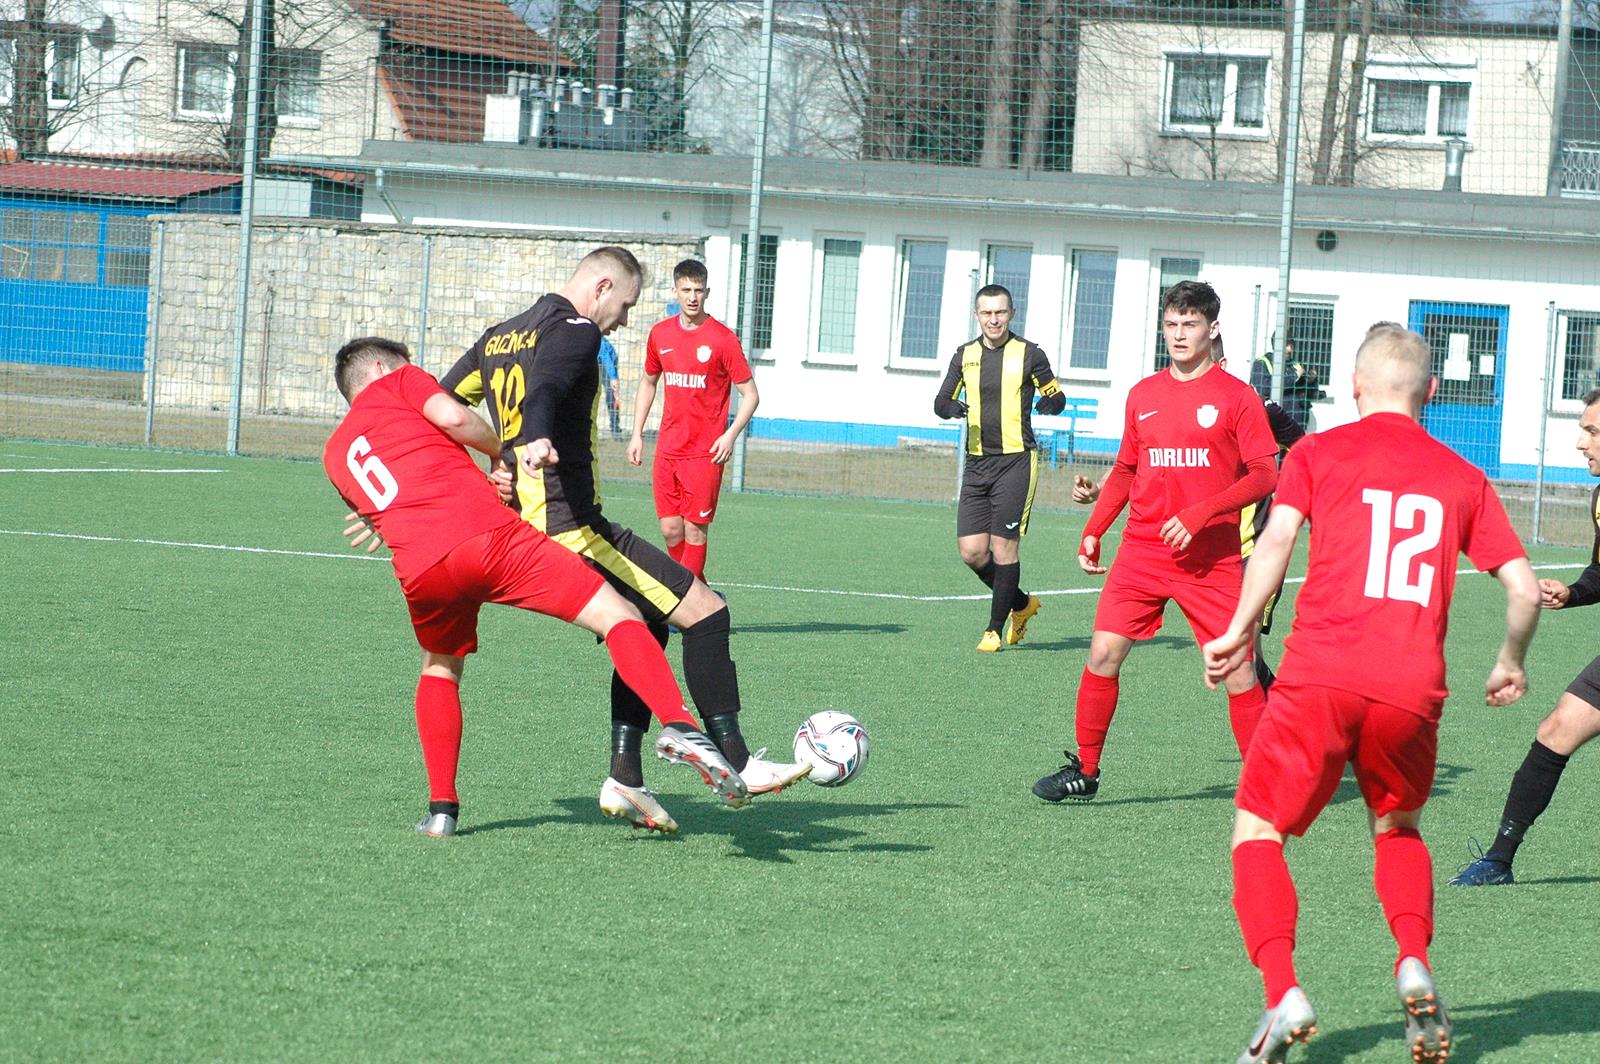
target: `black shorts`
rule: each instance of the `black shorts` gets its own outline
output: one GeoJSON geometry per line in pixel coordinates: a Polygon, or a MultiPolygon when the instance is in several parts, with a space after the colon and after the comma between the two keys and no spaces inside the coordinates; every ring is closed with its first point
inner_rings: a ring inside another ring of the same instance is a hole
{"type": "Polygon", "coordinates": [[[1567,693],[1571,694],[1592,706],[1600,710],[1600,658],[1596,658],[1583,669],[1566,689],[1567,693]]]}
{"type": "Polygon", "coordinates": [[[1019,538],[1026,533],[1037,482],[1037,452],[1031,449],[1016,454],[967,456],[959,503],[957,535],[963,537],[985,533],[1006,538],[1019,538]]]}
{"type": "Polygon", "coordinates": [[[695,578],[692,572],[652,544],[638,537],[631,529],[603,519],[594,525],[580,527],[548,537],[584,558],[613,587],[640,610],[647,622],[662,622],[676,609],[693,584],[695,578]]]}

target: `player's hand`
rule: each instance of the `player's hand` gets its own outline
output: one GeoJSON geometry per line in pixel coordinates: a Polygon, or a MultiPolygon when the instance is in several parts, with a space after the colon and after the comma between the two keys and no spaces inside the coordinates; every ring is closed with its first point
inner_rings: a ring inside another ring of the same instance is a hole
{"type": "Polygon", "coordinates": [[[630,440],[626,449],[626,457],[628,462],[635,466],[642,465],[643,440],[639,434],[635,433],[630,440]]]}
{"type": "Polygon", "coordinates": [[[489,481],[495,488],[502,504],[509,504],[514,497],[513,486],[514,478],[509,468],[502,459],[497,458],[492,465],[488,477],[489,481]]]}
{"type": "Polygon", "coordinates": [[[1486,681],[1486,705],[1499,707],[1510,706],[1522,698],[1527,693],[1527,679],[1523,669],[1497,662],[1486,681]]]}
{"type": "Polygon", "coordinates": [[[1095,482],[1080,474],[1075,474],[1071,498],[1076,503],[1085,504],[1094,503],[1100,495],[1100,487],[1095,482]]]}
{"type": "Polygon", "coordinates": [[[730,434],[724,433],[715,440],[709,449],[708,454],[714,464],[721,465],[725,464],[732,455],[734,439],[730,434]]]}
{"type": "Polygon", "coordinates": [[[541,438],[528,444],[521,458],[521,466],[528,474],[534,474],[546,467],[558,464],[559,456],[551,441],[541,438]]]}
{"type": "Polygon", "coordinates": [[[344,517],[349,524],[343,529],[343,535],[348,539],[350,548],[358,547],[367,542],[366,553],[371,554],[385,544],[382,536],[368,518],[355,511],[350,511],[344,517]]]}
{"type": "Polygon", "coordinates": [[[1228,674],[1239,668],[1246,660],[1250,651],[1253,632],[1248,628],[1242,631],[1231,629],[1219,637],[1206,643],[1202,648],[1205,670],[1205,681],[1209,689],[1215,690],[1228,674]]]}
{"type": "Polygon", "coordinates": [[[1192,541],[1193,535],[1185,526],[1178,516],[1173,516],[1166,521],[1162,528],[1160,533],[1162,540],[1176,551],[1186,550],[1192,541]]]}
{"type": "Polygon", "coordinates": [[[1545,609],[1564,609],[1570,599],[1571,592],[1569,587],[1558,580],[1550,579],[1539,579],[1540,606],[1545,609]]]}
{"type": "Polygon", "coordinates": [[[1085,573],[1094,574],[1104,574],[1109,568],[1099,563],[1100,551],[1100,541],[1098,537],[1092,536],[1085,536],[1081,542],[1078,560],[1080,567],[1085,573]]]}

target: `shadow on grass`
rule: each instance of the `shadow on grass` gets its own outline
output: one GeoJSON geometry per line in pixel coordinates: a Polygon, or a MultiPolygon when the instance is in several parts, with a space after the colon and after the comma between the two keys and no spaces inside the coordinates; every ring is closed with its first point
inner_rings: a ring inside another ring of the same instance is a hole
{"type": "Polygon", "coordinates": [[[733,634],[899,634],[908,630],[905,625],[891,623],[872,624],[816,621],[817,622],[736,623],[733,634]]]}
{"type": "MultiPolygon", "coordinates": [[[[1494,1004],[1457,1006],[1451,1009],[1454,1030],[1450,1058],[1452,1064],[1487,1058],[1535,1037],[1557,1037],[1600,1032],[1600,993],[1589,991],[1552,991],[1494,1004]]],[[[1397,1007],[1393,1023],[1367,1025],[1349,1030],[1325,1030],[1310,1043],[1305,1054],[1306,1064],[1327,1064],[1366,1052],[1378,1046],[1393,1043],[1397,1059],[1403,1053],[1402,1024],[1397,1007]]],[[[1448,1006],[1449,1002],[1447,985],[1442,992],[1448,1006]]]]}
{"type": "MultiPolygon", "coordinates": [[[[705,799],[679,803],[680,832],[695,835],[726,835],[738,851],[732,856],[788,864],[792,853],[920,853],[932,851],[933,846],[884,839],[866,831],[827,822],[837,819],[898,816],[962,808],[957,803],[867,803],[815,800],[778,795],[758,799],[751,807],[741,810],[724,809],[705,799]]],[[[593,798],[573,796],[553,801],[563,813],[496,821],[460,829],[458,837],[499,830],[533,829],[549,824],[601,824],[609,831],[627,830],[625,825],[605,819],[593,798]]],[[[677,841],[671,835],[655,841],[677,841]]]]}
{"type": "MultiPolygon", "coordinates": [[[[1087,633],[1081,636],[1063,639],[1052,642],[1037,642],[1029,640],[1015,646],[1007,648],[1007,652],[1078,650],[1087,651],[1090,645],[1091,634],[1087,633]]],[[[1193,650],[1195,646],[1194,639],[1171,635],[1160,635],[1139,642],[1138,646],[1153,646],[1167,648],[1187,648],[1193,650]]],[[[1197,655],[1195,662],[1195,676],[1199,677],[1201,670],[1200,662],[1197,655]]],[[[1138,653],[1137,646],[1134,653],[1138,653]]]]}
{"type": "MultiPolygon", "coordinates": [[[[1430,802],[1451,794],[1455,785],[1459,780],[1472,772],[1470,768],[1448,763],[1441,763],[1437,765],[1433,787],[1429,795],[1430,802]]],[[[1362,795],[1348,764],[1338,788],[1328,804],[1332,806],[1354,801],[1362,802],[1362,795]]]]}

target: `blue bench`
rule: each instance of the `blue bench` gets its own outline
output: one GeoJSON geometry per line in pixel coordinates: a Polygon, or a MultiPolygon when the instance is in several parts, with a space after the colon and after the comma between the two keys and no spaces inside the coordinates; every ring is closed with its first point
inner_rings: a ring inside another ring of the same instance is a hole
{"type": "Polygon", "coordinates": [[[1068,420],[1065,428],[1035,428],[1036,442],[1041,449],[1047,449],[1049,464],[1052,469],[1057,467],[1059,454],[1064,437],[1068,463],[1074,461],[1078,419],[1093,420],[1097,415],[1098,399],[1067,397],[1065,409],[1058,416],[1068,420]]]}

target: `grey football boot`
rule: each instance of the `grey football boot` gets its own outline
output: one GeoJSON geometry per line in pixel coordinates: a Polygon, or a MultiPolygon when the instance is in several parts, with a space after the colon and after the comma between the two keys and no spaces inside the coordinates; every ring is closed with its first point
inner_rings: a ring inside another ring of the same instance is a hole
{"type": "Polygon", "coordinates": [[[1417,957],[1407,957],[1401,961],[1396,974],[1397,988],[1405,1019],[1405,1036],[1412,1060],[1418,1064],[1441,1064],[1448,1059],[1451,1047],[1451,1025],[1445,1006],[1438,994],[1431,972],[1417,957]]]}
{"type": "Polygon", "coordinates": [[[655,745],[658,757],[676,764],[685,764],[695,769],[730,807],[742,807],[750,803],[750,792],[748,786],[710,738],[699,730],[686,725],[672,724],[664,728],[655,745]]]}
{"type": "Polygon", "coordinates": [[[1295,1044],[1307,1042],[1316,1032],[1314,1009],[1298,986],[1289,989],[1276,1006],[1265,1011],[1245,1050],[1237,1059],[1237,1064],[1281,1064],[1286,1061],[1289,1048],[1295,1044]]]}
{"type": "Polygon", "coordinates": [[[442,812],[431,814],[423,820],[417,823],[416,830],[419,834],[442,838],[455,836],[457,829],[457,816],[442,812]]]}

